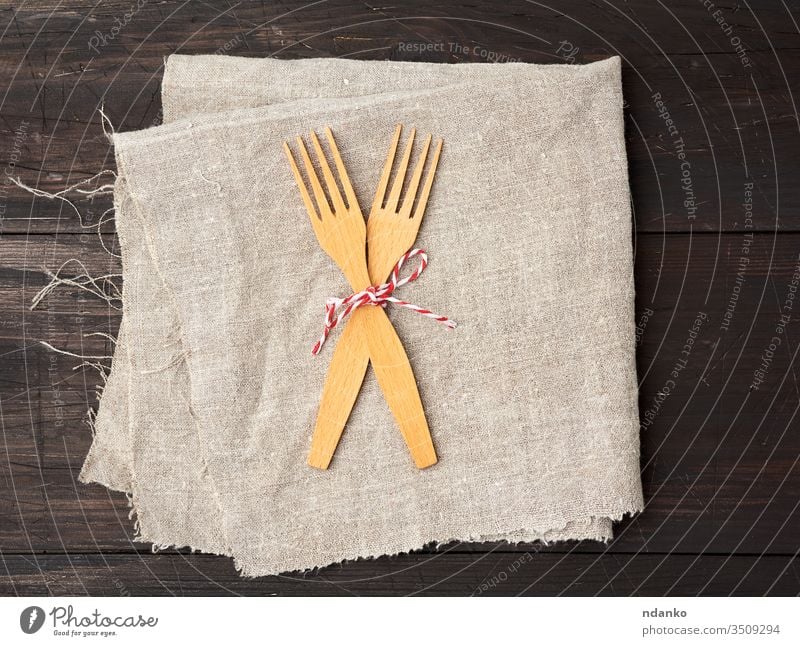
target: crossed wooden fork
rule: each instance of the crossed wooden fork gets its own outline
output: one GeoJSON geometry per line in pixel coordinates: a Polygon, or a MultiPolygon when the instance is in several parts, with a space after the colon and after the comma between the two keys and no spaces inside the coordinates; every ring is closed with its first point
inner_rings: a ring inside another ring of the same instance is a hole
{"type": "MultiPolygon", "coordinates": [[[[442,147],[442,140],[438,141],[423,183],[422,178],[432,139],[428,136],[401,203],[401,198],[415,135],[413,128],[387,197],[387,191],[403,126],[397,125],[366,224],[331,130],[326,127],[325,132],[343,196],[315,132],[310,135],[325,186],[320,181],[302,138],[296,140],[313,196],[313,200],[288,144],[283,145],[319,244],[340,268],[356,293],[384,282],[399,259],[414,245],[430,193],[442,147]]],[[[309,465],[322,469],[328,468],[358,394],[370,360],[373,365],[379,384],[417,467],[421,469],[436,464],[437,458],[412,369],[402,343],[382,307],[366,306],[353,310],[332,357],[323,390],[308,460],[309,465]]]]}

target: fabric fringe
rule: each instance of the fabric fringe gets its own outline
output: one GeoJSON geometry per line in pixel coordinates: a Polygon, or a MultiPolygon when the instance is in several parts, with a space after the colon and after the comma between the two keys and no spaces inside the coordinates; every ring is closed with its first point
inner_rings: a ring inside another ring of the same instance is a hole
{"type": "MultiPolygon", "coordinates": [[[[122,278],[122,274],[108,274],[92,276],[82,261],[76,258],[69,258],[54,272],[44,267],[43,272],[51,279],[32,299],[30,309],[34,310],[57,288],[64,285],[79,289],[103,300],[110,307],[118,311],[122,311],[122,291],[113,279],[122,278]],[[72,277],[63,277],[62,273],[71,262],[79,266],[80,272],[72,277]]],[[[115,206],[108,208],[101,214],[96,223],[87,224],[82,212],[68,195],[75,194],[88,198],[91,202],[97,196],[113,195],[114,183],[105,182],[95,185],[99,180],[110,176],[116,180],[118,176],[114,170],[107,169],[55,192],[50,192],[25,184],[20,178],[9,177],[12,183],[34,196],[50,200],[58,200],[66,204],[76,213],[80,227],[84,229],[94,229],[105,252],[116,258],[122,257],[107,246],[101,230],[103,225],[114,219],[115,206]]],[[[102,382],[94,388],[96,400],[99,402],[107,384],[111,367],[101,362],[113,360],[113,355],[93,355],[79,354],[58,348],[40,339],[41,345],[53,352],[82,360],[71,369],[92,368],[100,374],[102,382]]],[[[114,127],[101,105],[99,109],[101,127],[108,141],[113,143],[114,127]]],[[[84,421],[91,431],[93,442],[96,436],[97,409],[91,406],[87,410],[84,421]]],[[[83,337],[99,336],[109,341],[113,349],[116,345],[116,336],[100,331],[85,333],[83,337]]]]}
{"type": "Polygon", "coordinates": [[[75,183],[59,191],[52,193],[26,184],[18,177],[9,177],[10,181],[22,189],[36,196],[51,200],[59,200],[70,206],[78,216],[81,226],[85,228],[93,228],[97,226],[96,224],[85,224],[82,214],[74,202],[65,196],[72,192],[91,198],[98,196],[113,194],[114,183],[106,184],[91,189],[83,188],[94,181],[105,176],[111,175],[116,179],[117,175],[115,171],[108,169],[101,171],[90,177],[75,183]]]}
{"type": "MultiPolygon", "coordinates": [[[[12,183],[35,196],[51,200],[60,200],[69,206],[77,215],[80,226],[85,229],[95,229],[103,249],[113,257],[120,258],[122,257],[107,247],[101,231],[102,226],[113,219],[114,207],[107,209],[101,214],[96,223],[87,224],[83,215],[77,205],[66,196],[72,193],[87,197],[91,200],[98,196],[113,195],[114,183],[105,183],[93,188],[88,188],[92,183],[101,178],[111,176],[116,180],[118,176],[114,170],[108,169],[99,172],[92,176],[52,193],[26,184],[18,177],[8,177],[12,183]]],[[[97,109],[100,116],[100,122],[104,135],[109,142],[113,144],[114,127],[104,110],[104,104],[97,109]]]]}
{"type": "Polygon", "coordinates": [[[89,274],[88,270],[82,262],[74,257],[65,261],[54,273],[47,269],[42,271],[52,279],[33,297],[30,309],[35,309],[53,290],[61,285],[68,285],[87,292],[102,299],[112,308],[118,310],[122,309],[121,305],[115,305],[115,301],[121,303],[122,299],[121,289],[113,282],[113,278],[121,278],[123,274],[107,274],[94,277],[89,274]],[[75,263],[81,268],[82,272],[70,278],[62,278],[61,273],[69,263],[75,263]]]}
{"type": "MultiPolygon", "coordinates": [[[[76,258],[69,258],[54,272],[44,267],[43,272],[51,279],[32,299],[30,309],[34,310],[57,288],[64,285],[79,289],[100,298],[110,307],[118,311],[122,310],[122,290],[113,280],[122,277],[122,273],[114,273],[97,276],[92,276],[82,261],[76,258]],[[62,273],[70,263],[75,263],[81,271],[72,277],[62,277],[62,273]]],[[[86,224],[83,215],[74,202],[67,197],[72,192],[92,199],[97,196],[113,194],[114,183],[105,183],[91,188],[92,184],[101,178],[111,176],[116,180],[117,174],[114,170],[105,169],[92,176],[52,193],[35,187],[28,186],[18,178],[9,178],[14,184],[35,196],[51,200],[59,200],[69,205],[77,214],[80,226],[85,229],[95,229],[103,249],[110,255],[118,258],[122,257],[105,246],[100,227],[113,219],[114,207],[105,210],[95,224],[86,224]]],[[[43,340],[40,344],[54,352],[83,360],[73,370],[88,367],[95,369],[100,373],[103,383],[96,390],[98,401],[107,382],[110,368],[99,361],[114,359],[112,355],[82,355],[57,348],[43,340]]],[[[114,128],[102,105],[98,109],[102,130],[109,142],[113,142],[114,128]]],[[[115,348],[117,338],[104,332],[84,333],[84,337],[99,336],[108,340],[115,348]]],[[[88,421],[94,435],[93,416],[88,421]]]]}
{"type": "MultiPolygon", "coordinates": [[[[63,355],[78,358],[83,360],[92,359],[102,360],[107,359],[113,359],[113,356],[107,355],[82,355],[57,348],[47,342],[39,340],[39,343],[50,350],[63,355]]],[[[80,366],[80,363],[76,368],[80,366]]]]}

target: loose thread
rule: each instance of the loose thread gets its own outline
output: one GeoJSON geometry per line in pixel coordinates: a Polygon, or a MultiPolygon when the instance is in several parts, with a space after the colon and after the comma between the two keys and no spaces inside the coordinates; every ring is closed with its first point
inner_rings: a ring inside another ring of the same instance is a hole
{"type": "Polygon", "coordinates": [[[110,255],[116,258],[122,258],[122,255],[115,252],[108,248],[103,237],[103,233],[101,229],[103,225],[115,219],[115,207],[112,206],[101,214],[95,225],[84,225],[81,221],[80,225],[84,228],[95,228],[98,238],[103,249],[105,251],[110,255]],[[110,213],[113,215],[106,217],[110,213]]]}
{"type": "Polygon", "coordinates": [[[101,377],[103,381],[103,387],[107,384],[107,380],[109,375],[109,368],[103,364],[96,362],[88,361],[84,361],[76,366],[72,370],[78,370],[84,367],[88,367],[97,370],[101,377]]]}
{"type": "Polygon", "coordinates": [[[94,440],[96,433],[96,411],[90,407],[87,411],[85,422],[89,427],[92,435],[92,439],[94,440]]]}
{"type": "MultiPolygon", "coordinates": [[[[118,176],[114,170],[106,169],[86,179],[82,180],[56,192],[49,192],[26,184],[19,178],[9,177],[10,181],[22,189],[36,196],[51,200],[60,200],[68,205],[76,213],[81,227],[85,229],[95,229],[103,249],[113,257],[120,258],[122,256],[109,249],[105,242],[101,229],[102,225],[114,218],[105,217],[116,210],[113,206],[102,213],[96,224],[86,224],[83,215],[77,205],[65,195],[73,192],[89,197],[92,201],[94,197],[113,193],[114,184],[103,184],[95,188],[87,189],[83,187],[102,177],[112,175],[116,180],[118,176]]],[[[100,122],[104,135],[109,142],[113,143],[114,128],[102,105],[98,109],[101,118],[100,122]]]]}
{"type": "MultiPolygon", "coordinates": [[[[83,362],[75,366],[72,370],[78,370],[84,367],[92,368],[97,371],[100,375],[103,383],[97,386],[95,390],[98,402],[100,400],[102,393],[107,385],[108,379],[110,375],[110,367],[97,361],[84,360],[83,362]]],[[[97,331],[83,334],[84,338],[95,336],[106,339],[116,346],[116,338],[108,333],[97,331]]]]}
{"type": "MultiPolygon", "coordinates": [[[[73,367],[73,371],[86,367],[94,369],[99,373],[103,382],[99,387],[98,398],[99,401],[99,393],[105,388],[110,372],[110,368],[99,361],[104,360],[113,360],[113,356],[99,355],[82,355],[57,348],[44,341],[39,341],[40,344],[57,353],[64,355],[82,359],[82,362],[73,367]]],[[[116,340],[113,336],[103,332],[92,332],[83,334],[84,338],[91,336],[99,336],[107,339],[116,344],[116,340]]]]}
{"type": "Polygon", "coordinates": [[[133,522],[134,536],[134,540],[140,540],[142,535],[141,532],[141,523],[139,515],[139,511],[137,507],[132,493],[126,491],[125,494],[128,504],[130,510],[127,518],[133,522]]]}
{"type": "Polygon", "coordinates": [[[105,112],[104,107],[104,103],[103,101],[98,109],[101,119],[101,126],[104,134],[109,142],[113,143],[113,136],[115,132],[113,125],[111,121],[105,112]],[[106,124],[108,125],[108,129],[106,128],[106,124]]]}
{"type": "MultiPolygon", "coordinates": [[[[115,211],[115,207],[113,206],[101,214],[95,226],[102,246],[105,251],[114,257],[121,258],[121,255],[111,251],[106,245],[101,230],[102,225],[109,221],[114,219],[113,216],[106,219],[106,215],[115,211]]],[[[104,102],[103,101],[98,109],[101,119],[101,127],[106,138],[109,142],[113,144],[113,138],[115,131],[113,124],[107,115],[104,108],[104,102]]],[[[114,173],[115,178],[118,176],[114,173]]],[[[82,222],[80,226],[84,226],[82,222]]]]}
{"type": "Polygon", "coordinates": [[[39,343],[52,351],[67,356],[69,356],[84,360],[113,360],[113,356],[99,355],[81,355],[57,348],[45,341],[40,340],[39,343]]]}
{"type": "Polygon", "coordinates": [[[64,195],[74,192],[92,198],[99,195],[105,195],[113,193],[114,184],[104,184],[98,187],[91,189],[83,189],[82,187],[87,185],[101,177],[111,175],[115,178],[117,177],[116,171],[106,169],[90,177],[80,181],[56,192],[49,192],[26,184],[18,177],[9,177],[10,181],[22,189],[36,196],[51,200],[60,200],[69,205],[76,213],[83,228],[92,228],[97,225],[88,225],[84,224],[82,215],[76,204],[64,195]]]}
{"type": "MultiPolygon", "coordinates": [[[[66,260],[55,273],[44,269],[50,280],[34,297],[31,304],[31,310],[35,309],[55,288],[61,285],[68,285],[90,293],[102,299],[113,309],[122,310],[113,301],[123,302],[121,290],[111,279],[122,278],[122,274],[109,274],[93,277],[81,261],[75,258],[66,260]],[[62,278],[60,274],[70,262],[76,262],[83,272],[71,278],[62,278]]],[[[92,188],[87,187],[101,178],[112,176],[116,182],[118,175],[114,170],[107,169],[56,192],[49,192],[26,184],[19,178],[9,178],[13,184],[37,197],[64,202],[76,213],[81,229],[95,229],[102,248],[110,255],[117,258],[122,257],[106,246],[101,229],[103,225],[114,219],[115,207],[106,208],[94,224],[87,224],[79,208],[67,195],[74,192],[93,201],[95,197],[113,194],[115,183],[103,183],[92,188]]],[[[41,345],[53,352],[82,360],[79,364],[73,367],[73,371],[88,367],[97,370],[103,382],[95,387],[96,398],[99,402],[107,384],[111,368],[101,361],[114,360],[112,355],[82,355],[57,348],[45,341],[38,341],[41,345]]],[[[107,140],[113,143],[114,128],[101,103],[99,110],[102,130],[107,140]]],[[[96,423],[97,411],[89,406],[85,419],[94,440],[96,436],[96,423]]],[[[132,496],[126,493],[131,510],[128,518],[134,518],[134,532],[140,535],[140,524],[132,496]]],[[[85,333],[83,337],[96,336],[104,338],[116,345],[117,339],[112,335],[102,332],[85,333]]]]}
{"type": "Polygon", "coordinates": [[[117,342],[117,338],[110,334],[103,332],[98,331],[96,332],[85,333],[83,337],[94,336],[98,336],[106,339],[112,342],[115,346],[117,342]]]}
{"type": "Polygon", "coordinates": [[[114,301],[122,302],[122,295],[120,289],[111,279],[116,278],[121,278],[122,274],[108,274],[92,277],[83,263],[79,259],[72,258],[65,261],[55,273],[46,269],[42,271],[52,279],[32,298],[31,310],[35,309],[54,289],[61,285],[68,285],[90,293],[102,299],[113,309],[122,310],[121,306],[115,305],[114,301]],[[62,278],[60,274],[68,264],[75,262],[84,272],[71,278],[62,278]]]}
{"type": "Polygon", "coordinates": [[[191,350],[186,350],[172,358],[169,362],[164,365],[157,368],[146,370],[140,371],[140,374],[145,375],[155,374],[166,370],[182,362],[191,355],[191,350]]]}

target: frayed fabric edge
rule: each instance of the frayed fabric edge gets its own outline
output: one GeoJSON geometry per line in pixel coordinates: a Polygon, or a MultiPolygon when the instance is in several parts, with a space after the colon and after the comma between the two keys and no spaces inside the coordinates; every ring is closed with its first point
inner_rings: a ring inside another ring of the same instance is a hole
{"type": "Polygon", "coordinates": [[[214,545],[205,545],[194,540],[190,542],[179,541],[163,542],[163,538],[152,532],[147,526],[147,515],[138,503],[136,494],[130,491],[115,489],[125,494],[129,509],[128,518],[132,522],[134,530],[133,540],[136,542],[149,544],[152,553],[157,554],[169,550],[189,550],[193,554],[199,553],[231,558],[235,558],[227,544],[222,550],[214,545]]]}
{"type": "MultiPolygon", "coordinates": [[[[190,543],[166,543],[143,527],[142,512],[132,495],[127,494],[130,508],[129,518],[135,521],[135,542],[151,543],[153,554],[172,549],[176,550],[189,549],[193,553],[205,553],[233,559],[234,568],[242,578],[250,579],[281,575],[309,576],[331,566],[371,561],[386,557],[393,558],[418,552],[431,544],[438,550],[454,543],[480,543],[491,542],[516,547],[525,545],[536,546],[548,546],[555,543],[564,543],[591,540],[607,545],[613,538],[613,531],[592,533],[576,531],[576,536],[553,538],[547,537],[567,531],[568,526],[580,519],[565,520],[563,525],[542,530],[519,527],[502,533],[510,535],[519,534],[531,535],[519,540],[499,538],[491,534],[468,534],[446,537],[431,535],[426,539],[410,541],[402,547],[373,554],[347,554],[341,558],[312,565],[283,569],[276,565],[254,565],[243,562],[229,547],[224,550],[190,543]]],[[[587,516],[589,520],[608,520],[613,523],[642,512],[644,508],[642,504],[634,508],[587,516]]]]}
{"type": "MultiPolygon", "coordinates": [[[[272,566],[251,566],[234,557],[234,564],[238,574],[244,578],[258,578],[266,576],[286,575],[307,576],[329,566],[372,561],[385,557],[392,558],[417,552],[432,544],[438,549],[454,543],[483,543],[487,542],[500,543],[508,546],[537,545],[547,546],[556,543],[576,542],[584,540],[596,541],[607,545],[613,538],[613,529],[607,534],[578,534],[574,537],[554,538],[548,539],[548,535],[564,532],[571,523],[579,522],[579,519],[572,519],[559,526],[543,530],[519,527],[501,533],[510,535],[518,533],[538,534],[538,537],[527,537],[520,540],[498,538],[497,535],[468,533],[444,538],[432,535],[420,542],[415,541],[397,549],[374,554],[349,554],[341,558],[323,563],[290,569],[277,569],[272,566]]],[[[614,523],[643,511],[645,506],[641,503],[635,507],[619,510],[612,513],[592,514],[588,516],[588,520],[607,519],[614,523]]]]}
{"type": "MultiPolygon", "coordinates": [[[[67,286],[84,291],[102,300],[110,307],[118,311],[122,311],[122,290],[113,280],[122,278],[122,274],[115,273],[93,276],[79,258],[68,258],[54,272],[44,267],[42,272],[51,279],[31,300],[30,310],[34,310],[58,287],[67,286]],[[80,272],[70,277],[64,277],[63,273],[70,264],[76,264],[80,272]]],[[[95,223],[87,224],[81,211],[69,195],[76,194],[91,200],[98,196],[113,194],[115,186],[114,182],[95,184],[100,180],[110,176],[118,180],[117,171],[106,169],[55,192],[49,192],[26,184],[18,177],[9,178],[12,183],[34,196],[53,201],[58,200],[70,207],[77,214],[79,225],[84,229],[94,229],[104,251],[115,259],[122,257],[107,247],[101,229],[102,225],[114,219],[116,205],[105,210],[95,223]]],[[[83,334],[83,338],[98,336],[111,342],[112,355],[91,355],[73,352],[56,347],[44,340],[38,340],[39,344],[52,352],[82,360],[72,369],[92,368],[100,374],[102,381],[95,389],[95,399],[100,402],[112,368],[103,361],[113,361],[113,351],[116,347],[117,339],[110,333],[96,331],[83,334]]],[[[100,484],[110,490],[117,491],[130,495],[131,483],[124,484],[88,475],[89,465],[96,446],[97,432],[96,427],[97,409],[89,405],[84,420],[92,434],[92,443],[78,475],[78,481],[84,484],[100,484]]],[[[98,109],[103,134],[109,142],[113,144],[114,128],[102,105],[98,109]]]]}

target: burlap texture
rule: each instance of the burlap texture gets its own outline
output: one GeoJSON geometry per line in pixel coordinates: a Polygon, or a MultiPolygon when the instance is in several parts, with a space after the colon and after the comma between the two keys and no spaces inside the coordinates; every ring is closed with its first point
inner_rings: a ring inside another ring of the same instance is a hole
{"type": "Polygon", "coordinates": [[[115,199],[124,270],[124,321],[98,418],[96,437],[80,478],[131,492],[141,540],[232,555],[246,575],[261,575],[413,549],[432,541],[499,539],[518,541],[610,538],[612,520],[642,508],[634,343],[631,230],[618,58],[585,66],[445,65],[328,60],[292,61],[173,56],[168,61],[163,90],[165,126],[114,136],[119,173],[115,199]],[[370,372],[330,471],[320,473],[304,465],[330,348],[313,358],[309,350],[319,333],[325,296],[348,293],[344,279],[316,242],[280,144],[314,128],[333,127],[364,211],[370,202],[394,126],[399,121],[444,138],[445,148],[419,241],[432,257],[427,273],[401,295],[459,321],[452,333],[405,310],[390,313],[411,358],[441,462],[428,470],[416,471],[370,372]]]}

